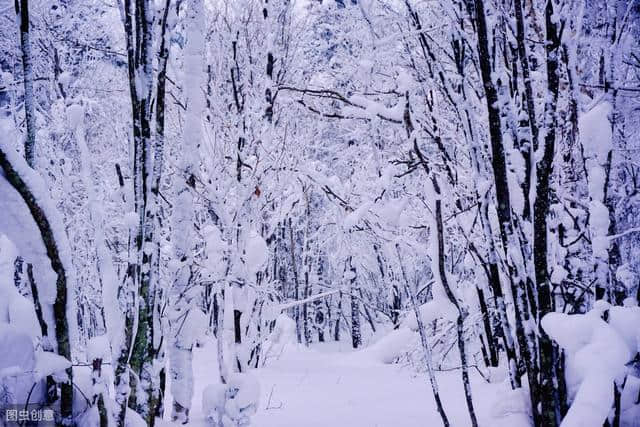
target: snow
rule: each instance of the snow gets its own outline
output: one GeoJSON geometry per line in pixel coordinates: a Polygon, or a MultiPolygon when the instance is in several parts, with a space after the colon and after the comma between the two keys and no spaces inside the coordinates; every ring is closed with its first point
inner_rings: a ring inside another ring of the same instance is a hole
{"type": "Polygon", "coordinates": [[[408,203],[408,199],[404,198],[398,199],[394,199],[390,200],[383,206],[379,209],[379,213],[382,218],[387,222],[389,226],[393,227],[397,227],[401,225],[404,225],[402,219],[404,219],[403,213],[408,203]]]}
{"type": "Polygon", "coordinates": [[[613,107],[607,102],[600,102],[588,111],[581,115],[578,123],[580,139],[584,149],[585,163],[588,173],[588,186],[590,199],[589,208],[589,226],[592,236],[592,249],[599,271],[599,280],[604,281],[604,264],[608,258],[608,251],[610,242],[607,236],[610,222],[608,208],[604,205],[605,197],[606,173],[604,167],[607,163],[609,154],[613,146],[613,139],[611,124],[609,118],[613,107]]]}
{"type": "Polygon", "coordinates": [[[28,372],[33,370],[35,366],[35,355],[32,341],[30,336],[13,325],[4,323],[0,323],[0,348],[2,348],[0,355],[0,370],[17,367],[22,372],[28,372]]]}
{"type": "Polygon", "coordinates": [[[208,324],[208,318],[198,307],[191,307],[188,311],[183,321],[178,320],[179,328],[176,338],[176,345],[181,348],[188,349],[199,343],[204,342],[208,324]]]}
{"type": "Polygon", "coordinates": [[[97,359],[101,359],[104,363],[111,359],[111,350],[109,341],[107,335],[99,335],[101,336],[96,336],[90,339],[87,344],[87,361],[91,362],[92,361],[97,359]]]}
{"type": "Polygon", "coordinates": [[[268,257],[268,248],[266,242],[254,228],[250,232],[245,244],[245,263],[249,274],[254,275],[263,268],[267,261],[268,257]]]}
{"type": "Polygon", "coordinates": [[[638,351],[637,328],[639,317],[636,307],[611,307],[601,300],[588,314],[569,315],[558,313],[549,313],[542,320],[542,327],[567,353],[566,377],[569,397],[572,401],[568,412],[562,423],[562,427],[578,427],[601,426],[610,412],[613,402],[613,383],[624,375],[627,364],[638,351]],[[606,322],[600,317],[609,311],[610,323],[606,322]]]}
{"type": "Polygon", "coordinates": [[[569,272],[562,266],[558,264],[557,264],[553,266],[552,273],[550,278],[551,282],[555,284],[559,284],[564,280],[566,279],[569,274],[569,272]]]}
{"type": "Polygon", "coordinates": [[[393,107],[386,107],[383,103],[375,101],[364,96],[354,95],[349,98],[349,102],[352,104],[343,108],[343,112],[354,117],[373,119],[378,117],[391,120],[402,122],[405,104],[403,99],[398,100],[393,107]]]}
{"type": "Polygon", "coordinates": [[[602,233],[606,234],[608,232],[609,222],[609,214],[608,210],[604,204],[598,200],[594,198],[594,200],[590,203],[589,207],[590,215],[590,224],[593,230],[597,232],[598,234],[602,233]]]}
{"type": "Polygon", "coordinates": [[[618,267],[615,274],[618,281],[623,284],[628,291],[630,296],[631,295],[638,282],[636,275],[631,267],[628,262],[618,267]]]}
{"type": "Polygon", "coordinates": [[[24,255],[26,262],[33,263],[34,276],[39,278],[39,296],[43,304],[52,304],[55,300],[55,289],[56,275],[52,268],[36,224],[33,220],[27,207],[20,196],[6,180],[0,171],[0,209],[3,214],[0,217],[0,232],[4,233],[18,248],[19,253],[24,255]]]}
{"type": "Polygon", "coordinates": [[[283,344],[287,344],[292,343],[296,341],[296,328],[295,321],[285,314],[281,313],[276,319],[276,323],[274,329],[269,338],[272,343],[283,344]]]}
{"type": "Polygon", "coordinates": [[[128,229],[130,230],[134,230],[137,228],[139,221],[139,215],[134,211],[130,211],[123,215],[123,222],[128,229]]]}
{"type": "MultiPolygon", "coordinates": [[[[106,238],[104,230],[105,224],[102,203],[99,199],[97,189],[92,178],[92,157],[86,141],[84,120],[85,116],[84,108],[77,103],[67,108],[67,113],[69,125],[74,131],[80,155],[80,177],[85,188],[90,219],[93,224],[92,228],[96,249],[98,272],[102,286],[102,301],[104,309],[105,324],[114,353],[119,352],[121,344],[124,338],[124,320],[121,313],[118,297],[118,277],[108,248],[106,244],[106,238]]],[[[111,358],[101,357],[106,360],[111,358]]]]}
{"type": "MultiPolygon", "coordinates": [[[[6,179],[0,170],[0,213],[0,233],[4,233],[14,243],[25,260],[33,264],[33,269],[44,318],[48,325],[51,336],[55,336],[55,325],[53,321],[52,306],[55,300],[57,291],[56,284],[57,276],[53,269],[38,228],[28,208],[19,194],[6,179]]],[[[15,133],[12,124],[3,119],[0,123],[0,148],[12,166],[28,187],[40,207],[47,217],[66,277],[66,287],[67,299],[66,312],[71,344],[77,342],[77,315],[75,295],[75,270],[71,258],[71,250],[62,216],[58,211],[49,193],[49,189],[40,175],[28,166],[26,162],[8,143],[8,138],[15,133]]]]}
{"type": "Polygon", "coordinates": [[[48,376],[53,375],[56,380],[66,381],[66,375],[65,370],[71,366],[71,362],[65,358],[50,352],[38,351],[36,354],[36,362],[35,371],[37,379],[42,379],[48,376]]]}
{"type": "MultiPolygon", "coordinates": [[[[342,350],[338,343],[315,344],[311,349],[293,343],[287,345],[282,353],[268,360],[266,366],[248,372],[260,384],[259,405],[250,425],[265,427],[301,426],[310,427],[324,427],[334,425],[356,427],[422,427],[426,425],[441,425],[430,387],[423,377],[414,375],[407,367],[383,362],[372,355],[377,352],[371,348],[355,351],[342,350]]],[[[194,427],[212,427],[211,422],[206,420],[206,415],[216,414],[215,409],[220,407],[226,389],[217,380],[217,365],[215,352],[208,349],[216,347],[212,338],[205,347],[194,350],[195,392],[191,420],[188,425],[194,427]]],[[[473,371],[471,378],[479,418],[480,426],[529,427],[518,413],[506,418],[495,418],[494,402],[504,400],[507,383],[487,384],[473,371]]],[[[465,410],[460,410],[463,399],[463,389],[458,371],[437,373],[445,408],[453,427],[470,426],[469,418],[465,410]]],[[[402,332],[394,331],[389,333],[396,336],[379,340],[390,345],[402,336],[416,335],[406,328],[402,332]]],[[[166,420],[158,422],[160,427],[179,426],[166,420]]],[[[250,400],[257,396],[254,382],[250,389],[253,394],[250,400]]],[[[516,407],[524,410],[526,403],[516,407]]]]}
{"type": "Polygon", "coordinates": [[[560,427],[601,427],[609,412],[614,400],[613,393],[613,383],[607,374],[594,372],[586,377],[582,382],[571,406],[560,427]]]}
{"type": "Polygon", "coordinates": [[[606,102],[601,102],[579,117],[578,125],[580,138],[587,157],[594,157],[601,163],[605,161],[609,151],[612,149],[612,132],[609,117],[612,111],[612,107],[610,103],[606,102]]]}
{"type": "Polygon", "coordinates": [[[35,311],[34,306],[32,301],[17,293],[8,300],[8,313],[9,323],[10,323],[19,330],[29,335],[35,343],[41,336],[41,330],[35,311]]]}
{"type": "Polygon", "coordinates": [[[36,359],[33,344],[31,337],[14,326],[0,321],[0,402],[19,403],[26,401],[26,397],[33,383],[33,374],[36,364],[36,359]]]}
{"type": "MultiPolygon", "coordinates": [[[[441,426],[433,397],[439,388],[452,427],[469,426],[462,384],[468,369],[480,426],[522,427],[531,425],[530,390],[511,390],[518,361],[504,359],[508,353],[528,354],[513,338],[527,332],[533,356],[543,360],[540,326],[563,348],[570,409],[563,426],[600,426],[612,413],[615,385],[626,384],[621,396],[622,426],[640,421],[638,362],[640,331],[637,201],[632,189],[638,122],[631,119],[634,100],[597,87],[580,87],[598,74],[597,53],[578,39],[583,32],[601,46],[597,5],[580,12],[568,35],[567,71],[576,85],[561,84],[558,93],[546,93],[544,57],[530,76],[534,98],[509,92],[509,83],[522,86],[523,73],[511,74],[505,61],[494,61],[490,76],[480,76],[472,58],[488,59],[463,38],[483,40],[481,26],[450,32],[458,23],[450,4],[393,2],[358,1],[238,2],[187,0],[177,9],[157,0],[136,4],[134,22],[149,22],[150,37],[134,33],[134,57],[148,56],[134,69],[131,87],[145,103],[149,121],[131,116],[131,99],[122,65],[127,57],[99,51],[70,62],[68,48],[60,49],[59,85],[36,82],[39,103],[32,102],[27,68],[22,79],[1,71],[4,92],[0,104],[0,144],[48,216],[67,276],[66,287],[56,286],[56,272],[27,206],[0,171],[0,403],[9,392],[21,400],[32,383],[50,374],[61,380],[74,362],[74,408],[83,427],[98,427],[97,413],[88,400],[102,392],[113,413],[115,356],[122,355],[125,334],[134,342],[145,303],[153,303],[151,335],[136,337],[149,343],[125,360],[116,396],[125,398],[132,378],[139,412],[145,413],[147,385],[156,391],[161,367],[166,369],[165,418],[198,426],[441,426]],[[579,315],[552,313],[541,319],[535,290],[530,296],[531,319],[519,323],[515,290],[534,276],[531,223],[521,216],[536,197],[536,176],[547,137],[555,135],[559,146],[551,173],[547,272],[561,293],[554,293],[556,311],[590,311],[579,315]],[[67,294],[73,359],[41,351],[56,334],[52,308],[58,290],[67,294]],[[18,255],[33,266],[49,336],[43,339],[27,281],[14,281],[14,261],[18,255]],[[37,171],[22,160],[24,133],[36,122],[37,171]],[[485,343],[497,347],[498,368],[485,368],[480,343],[485,326],[497,335],[485,343]],[[160,71],[166,56],[157,50],[165,41],[169,50],[165,120],[161,124],[160,71]],[[136,123],[149,124],[142,160],[132,158],[136,123]],[[498,222],[496,195],[507,186],[512,221],[498,222]],[[143,232],[143,252],[154,260],[141,266],[133,239],[136,229],[143,232]],[[139,274],[150,273],[149,301],[141,301],[139,274]],[[610,285],[605,295],[621,307],[594,300],[594,287],[610,285]],[[485,117],[497,107],[500,142],[485,117]],[[562,148],[561,139],[577,130],[577,147],[562,148]],[[576,100],[576,124],[562,114],[571,100],[576,100]],[[535,145],[529,177],[523,155],[529,144],[535,145]],[[487,94],[491,82],[500,93],[487,110],[487,94]],[[506,156],[507,182],[500,182],[499,157],[506,156]],[[458,343],[469,355],[462,378],[458,343]],[[100,376],[88,366],[93,359],[105,360],[100,376]],[[426,36],[433,50],[413,55],[426,36]],[[480,312],[479,290],[484,290],[489,313],[480,312]],[[308,325],[313,343],[297,343],[308,325]],[[444,226],[444,249],[438,244],[437,225],[444,226]],[[442,209],[442,223],[434,221],[436,202],[442,209]],[[533,124],[529,120],[527,100],[534,102],[533,124]],[[528,178],[534,185],[526,195],[521,187],[528,178]],[[363,344],[351,350],[350,334],[363,344]],[[166,28],[157,27],[164,13],[168,11],[166,28]],[[75,337],[77,320],[82,320],[81,337],[75,337]],[[609,255],[614,240],[620,253],[609,255]],[[149,227],[140,230],[146,212],[149,227]]],[[[93,1],[92,5],[53,23],[64,35],[81,29],[80,44],[123,47],[122,35],[114,33],[126,11],[93,1]]],[[[624,90],[631,75],[617,70],[636,43],[626,26],[604,59],[607,83],[624,90]]],[[[487,28],[514,24],[494,3],[487,2],[487,28]]],[[[569,8],[557,8],[551,21],[571,20],[569,8]]],[[[129,427],[149,424],[127,409],[129,427]]],[[[528,39],[532,59],[545,47],[528,39]]],[[[32,64],[42,64],[41,49],[36,49],[32,64]]],[[[526,18],[525,28],[532,28],[535,10],[526,18]]],[[[35,23],[47,11],[35,8],[35,23]]]]}
{"type": "MultiPolygon", "coordinates": [[[[225,393],[224,414],[222,415],[223,421],[226,421],[224,425],[235,425],[242,426],[251,424],[251,417],[256,413],[259,402],[260,390],[259,382],[252,373],[232,373],[229,377],[225,386],[225,393]],[[235,424],[230,423],[231,419],[235,424]]],[[[205,413],[211,413],[211,408],[203,407],[205,413]]]]}
{"type": "Polygon", "coordinates": [[[522,388],[513,390],[507,382],[503,382],[496,390],[496,397],[493,405],[491,408],[491,414],[496,421],[494,425],[507,427],[510,426],[528,426],[530,422],[531,412],[530,400],[527,389],[522,388]]]}
{"type": "MultiPolygon", "coordinates": [[[[172,344],[169,349],[169,354],[170,366],[169,371],[171,380],[170,385],[171,394],[174,402],[176,402],[184,408],[189,408],[193,397],[193,387],[194,381],[192,367],[192,362],[193,354],[191,350],[178,347],[172,344]]],[[[181,418],[185,415],[180,413],[175,413],[171,416],[177,416],[181,418]]]]}
{"type": "Polygon", "coordinates": [[[408,351],[418,343],[418,337],[415,331],[417,329],[412,330],[405,327],[401,327],[388,333],[382,338],[367,348],[364,352],[370,354],[372,359],[384,364],[391,364],[396,362],[400,358],[402,354],[408,351]]]}
{"type": "Polygon", "coordinates": [[[588,187],[590,197],[594,200],[600,201],[604,200],[604,187],[606,180],[606,174],[604,168],[596,163],[595,165],[593,161],[588,161],[586,165],[590,166],[589,170],[589,174],[588,187]]]}
{"type": "Polygon", "coordinates": [[[363,218],[368,212],[372,205],[372,202],[365,202],[357,208],[351,212],[345,217],[344,216],[343,227],[347,230],[357,225],[363,218]]]}
{"type": "MultiPolygon", "coordinates": [[[[455,322],[458,316],[458,311],[454,304],[451,303],[447,298],[437,297],[422,305],[418,308],[425,326],[436,320],[441,319],[455,322]]],[[[415,314],[411,311],[406,318],[405,323],[411,330],[416,331],[418,330],[418,326],[415,314]]]]}
{"type": "Polygon", "coordinates": [[[206,258],[204,264],[206,271],[211,279],[215,279],[223,276],[225,267],[224,257],[224,253],[226,245],[222,238],[222,235],[220,231],[216,226],[208,225],[203,230],[203,235],[206,246],[206,258]]]}
{"type": "Polygon", "coordinates": [[[65,71],[61,73],[58,78],[58,81],[65,86],[68,86],[70,83],[72,79],[72,74],[67,71],[65,71]]]}
{"type": "Polygon", "coordinates": [[[220,422],[224,413],[224,409],[226,389],[225,385],[221,383],[207,385],[202,394],[202,411],[204,418],[208,421],[220,422]]]}
{"type": "Polygon", "coordinates": [[[71,129],[75,130],[83,123],[84,119],[84,108],[79,104],[74,104],[67,107],[67,118],[69,126],[71,129]]]}

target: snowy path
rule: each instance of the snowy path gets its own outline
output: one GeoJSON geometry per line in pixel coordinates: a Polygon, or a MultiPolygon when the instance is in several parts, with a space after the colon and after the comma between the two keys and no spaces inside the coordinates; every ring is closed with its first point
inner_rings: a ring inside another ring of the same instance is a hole
{"type": "MultiPolygon", "coordinates": [[[[253,427],[325,427],[329,426],[368,427],[407,427],[438,426],[442,425],[434,403],[430,388],[424,375],[412,376],[408,369],[395,365],[385,365],[370,357],[366,349],[358,352],[344,353],[327,348],[309,350],[290,345],[279,358],[270,360],[267,366],[253,372],[261,383],[261,398],[259,411],[253,418],[253,427]]],[[[202,417],[200,397],[203,388],[217,377],[217,365],[215,357],[215,343],[210,343],[196,352],[194,363],[196,382],[191,421],[189,425],[193,427],[203,427],[207,425],[202,417]]],[[[461,427],[470,425],[463,397],[459,371],[439,373],[440,387],[446,410],[452,426],[461,427]]],[[[488,408],[500,385],[485,384],[478,376],[473,375],[474,395],[480,426],[493,426],[488,413],[488,408]]],[[[166,427],[174,425],[165,422],[166,427]]]]}

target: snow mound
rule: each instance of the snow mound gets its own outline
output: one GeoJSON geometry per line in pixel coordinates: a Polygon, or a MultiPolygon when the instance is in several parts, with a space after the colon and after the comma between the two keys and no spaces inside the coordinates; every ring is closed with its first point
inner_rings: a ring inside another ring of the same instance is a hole
{"type": "Polygon", "coordinates": [[[33,383],[33,372],[36,362],[33,344],[31,337],[27,334],[12,325],[4,323],[0,323],[0,402],[9,403],[21,403],[25,401],[33,383]]]}
{"type": "Polygon", "coordinates": [[[206,387],[203,392],[202,399],[202,407],[205,418],[214,425],[221,425],[225,427],[246,426],[250,425],[251,417],[256,413],[259,404],[260,388],[258,380],[251,373],[234,373],[229,376],[226,384],[213,384],[206,387]]]}
{"type": "Polygon", "coordinates": [[[527,389],[520,388],[513,390],[505,381],[502,388],[498,389],[491,411],[491,415],[498,425],[524,426],[530,424],[531,415],[531,411],[529,395],[527,389]]]}
{"type": "Polygon", "coordinates": [[[591,427],[602,426],[612,407],[614,400],[614,381],[624,378],[626,366],[638,351],[638,326],[639,314],[636,307],[610,307],[607,303],[599,302],[593,310],[585,314],[571,315],[559,313],[549,313],[542,320],[542,327],[567,353],[566,371],[568,394],[572,401],[569,410],[562,423],[562,427],[591,427]],[[608,319],[609,323],[602,319],[608,319]]]}
{"type": "Polygon", "coordinates": [[[408,351],[417,344],[417,336],[414,331],[406,327],[402,327],[392,331],[383,337],[364,351],[376,361],[385,364],[391,364],[396,362],[404,353],[408,351]]]}

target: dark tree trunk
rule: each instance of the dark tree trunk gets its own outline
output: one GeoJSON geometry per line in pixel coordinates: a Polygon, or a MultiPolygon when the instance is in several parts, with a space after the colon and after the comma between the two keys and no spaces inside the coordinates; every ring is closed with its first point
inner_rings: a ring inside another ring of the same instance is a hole
{"type": "MultiPolygon", "coordinates": [[[[560,41],[558,24],[554,18],[553,2],[547,1],[545,10],[546,32],[547,95],[545,107],[545,133],[543,156],[537,167],[537,173],[536,196],[534,204],[534,269],[538,296],[539,318],[554,310],[553,298],[551,284],[548,276],[547,247],[547,219],[550,203],[550,182],[553,171],[553,159],[555,150],[556,128],[556,114],[559,85],[559,53],[560,41]]],[[[557,385],[556,366],[558,354],[558,350],[549,336],[541,329],[539,338],[540,378],[540,390],[541,416],[540,423],[546,427],[551,427],[559,425],[561,417],[557,385]]]]}
{"type": "Polygon", "coordinates": [[[357,273],[351,255],[348,260],[348,267],[350,276],[349,280],[350,288],[351,318],[351,325],[352,345],[354,349],[359,348],[362,343],[361,332],[359,303],[356,295],[355,294],[357,290],[357,273]]]}
{"type": "Polygon", "coordinates": [[[29,12],[28,0],[15,0],[16,11],[20,25],[20,36],[22,59],[24,94],[25,117],[26,129],[27,133],[24,144],[24,155],[28,165],[35,169],[36,130],[34,97],[33,88],[33,71],[31,54],[30,35],[29,12]]]}
{"type": "Polygon", "coordinates": [[[333,337],[335,342],[336,341],[340,341],[340,328],[342,313],[342,296],[343,298],[342,292],[339,292],[337,308],[335,315],[336,319],[335,324],[333,337]]]}
{"type": "Polygon", "coordinates": [[[487,343],[488,357],[490,366],[494,367],[498,367],[499,362],[497,341],[494,337],[491,321],[491,315],[489,311],[483,290],[479,287],[476,287],[479,302],[483,320],[484,331],[487,343]]]}

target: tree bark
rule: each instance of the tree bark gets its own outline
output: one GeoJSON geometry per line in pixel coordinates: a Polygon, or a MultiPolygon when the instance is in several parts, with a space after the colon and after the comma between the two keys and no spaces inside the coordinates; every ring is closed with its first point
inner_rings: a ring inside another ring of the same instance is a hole
{"type": "MultiPolygon", "coordinates": [[[[546,41],[547,93],[545,108],[545,124],[546,132],[544,140],[543,156],[537,167],[537,173],[536,196],[534,204],[534,265],[536,285],[538,294],[539,319],[553,311],[554,307],[551,285],[548,275],[547,249],[547,219],[550,203],[550,183],[553,172],[553,160],[555,149],[556,127],[557,123],[556,114],[559,85],[559,55],[560,39],[558,23],[554,16],[553,2],[551,0],[546,3],[545,11],[546,31],[546,41]]],[[[556,365],[559,350],[545,331],[541,329],[539,338],[540,380],[541,425],[551,427],[559,425],[561,418],[558,392],[557,388],[556,365]]]]}
{"type": "Polygon", "coordinates": [[[24,144],[24,155],[28,165],[35,170],[36,127],[34,98],[33,87],[33,71],[31,53],[29,11],[28,0],[15,0],[16,11],[20,25],[20,36],[22,59],[24,94],[25,119],[27,134],[24,144]]]}
{"type": "Polygon", "coordinates": [[[351,316],[351,325],[352,345],[355,350],[360,347],[362,343],[359,304],[356,294],[357,290],[357,272],[351,256],[348,257],[348,268],[350,276],[349,278],[350,290],[351,316]]]}

